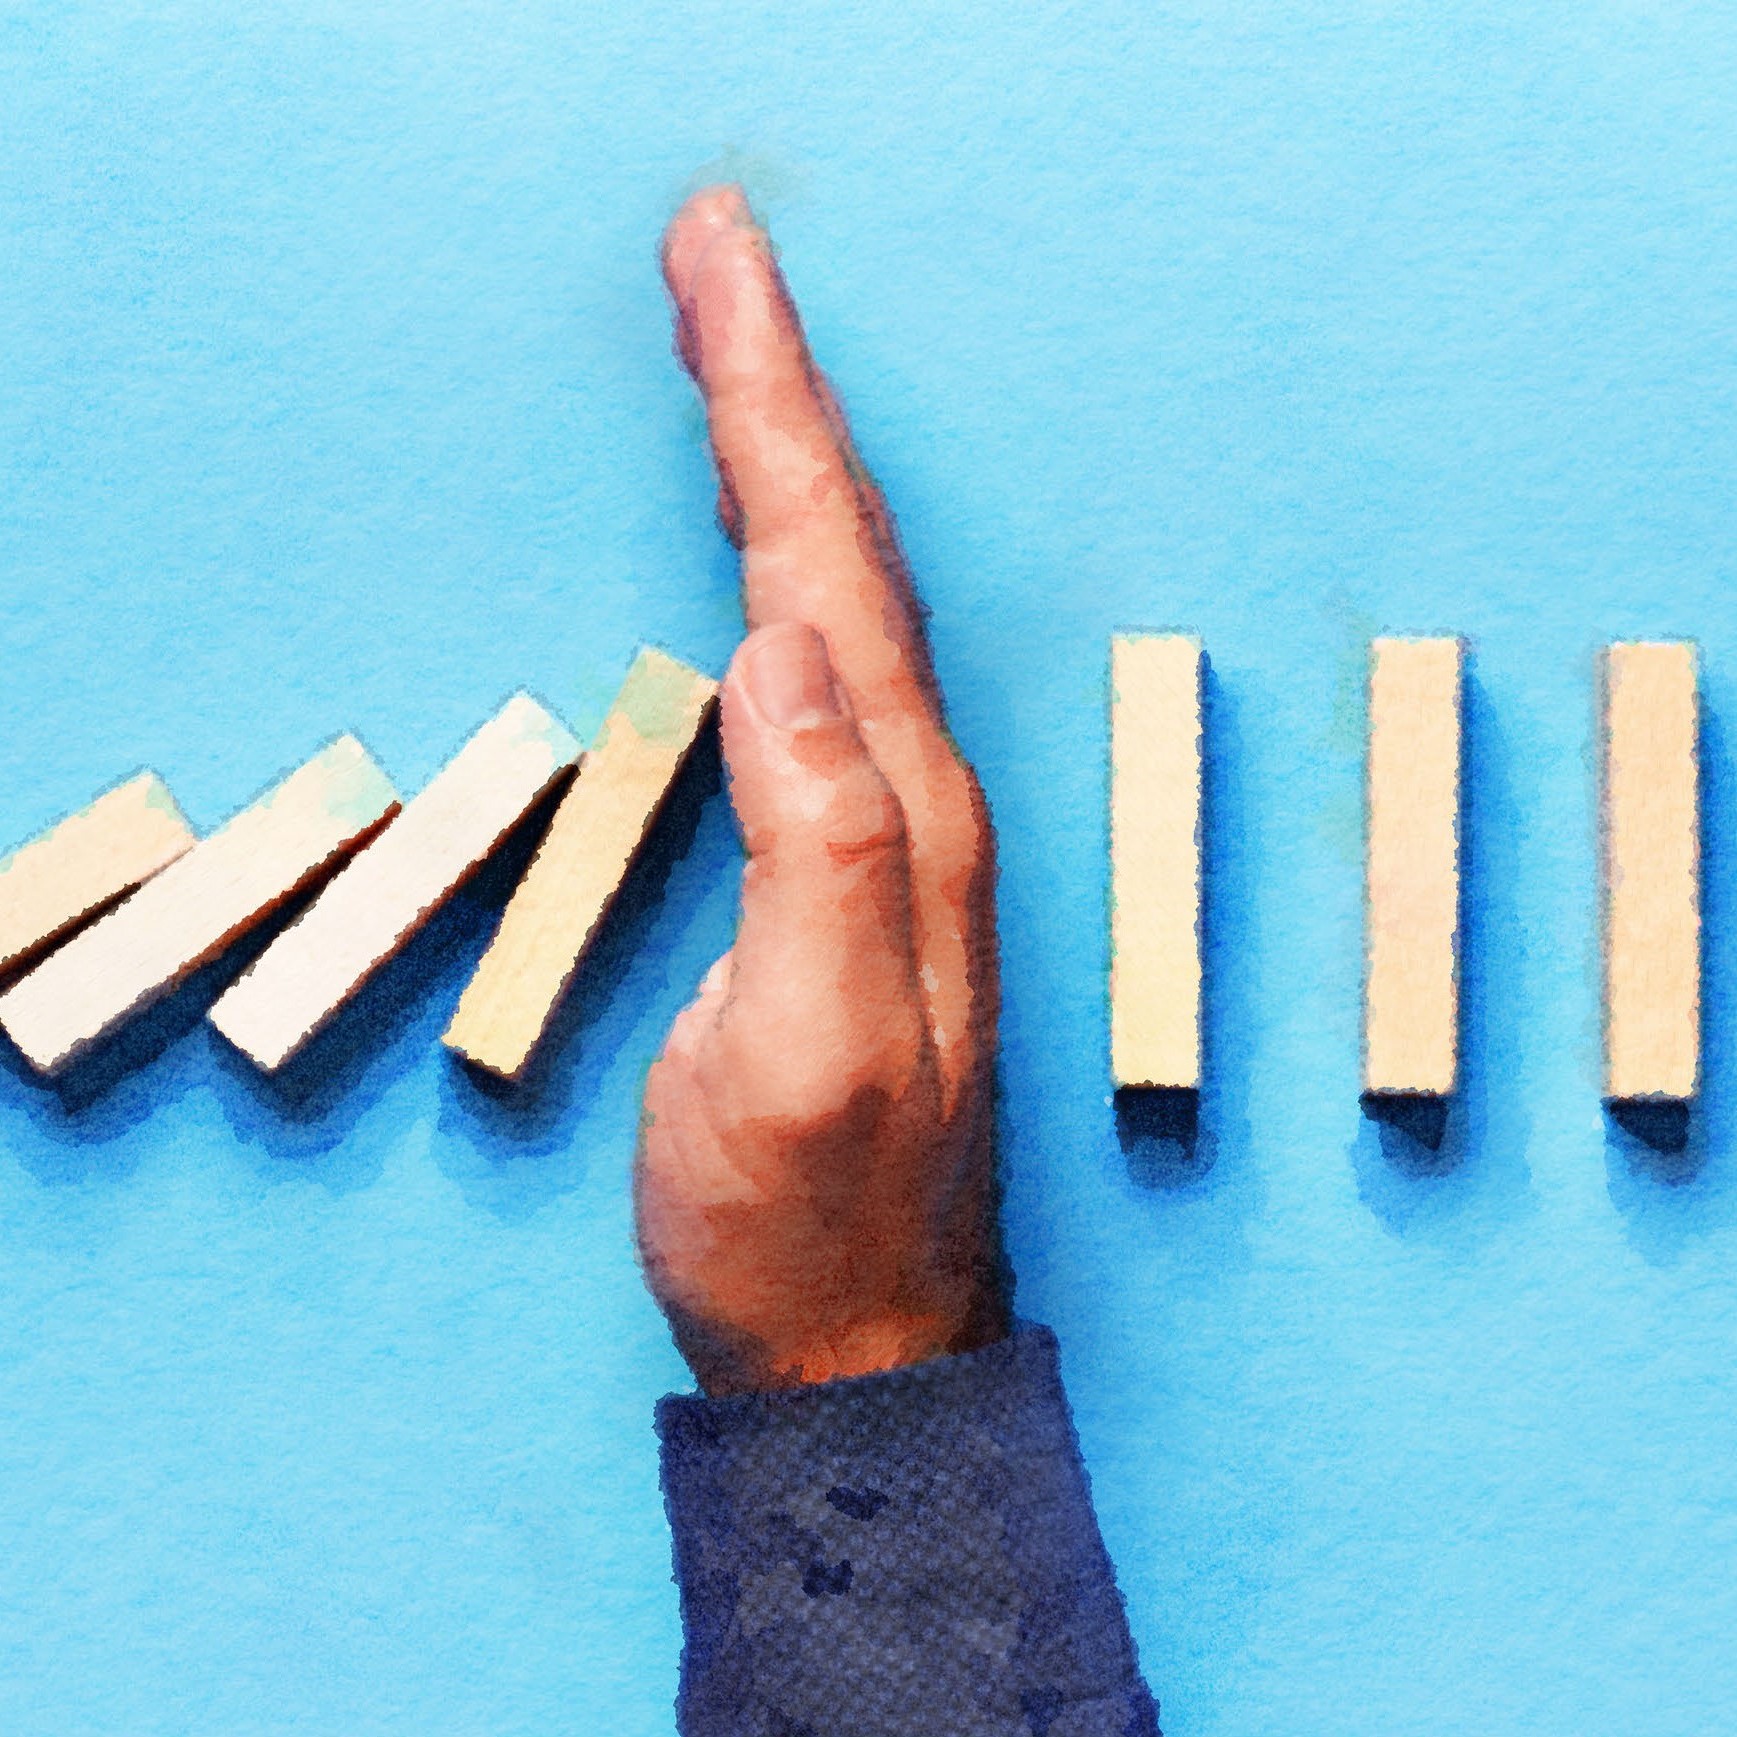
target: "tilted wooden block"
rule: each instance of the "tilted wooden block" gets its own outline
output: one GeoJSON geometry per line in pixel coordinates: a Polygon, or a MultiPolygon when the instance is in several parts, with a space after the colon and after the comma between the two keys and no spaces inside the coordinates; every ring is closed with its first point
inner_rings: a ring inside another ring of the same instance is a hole
{"type": "Polygon", "coordinates": [[[51,1072],[216,955],[370,835],[398,806],[392,785],[359,742],[348,736],[338,739],[255,803],[156,875],[122,904],[66,944],[0,998],[0,1023],[35,1068],[51,1072]]]}
{"type": "Polygon", "coordinates": [[[689,667],[649,647],[640,653],[575,782],[564,797],[535,859],[509,904],[493,941],[463,995],[443,1042],[472,1063],[508,1079],[521,1075],[714,703],[718,684],[689,667]]]}
{"type": "Polygon", "coordinates": [[[1610,1099],[1689,1099],[1696,1093],[1699,1073],[1700,959],[1697,653],[1689,642],[1615,643],[1604,651],[1602,691],[1605,1095],[1610,1099]]]}
{"type": "Polygon", "coordinates": [[[0,971],[17,967],[45,950],[79,922],[130,891],[191,849],[197,839],[160,776],[146,771],[117,786],[0,861],[0,971]]]}
{"type": "Polygon", "coordinates": [[[318,1032],[378,966],[395,954],[575,760],[579,745],[570,732],[531,697],[521,693],[508,702],[408,804],[390,829],[356,857],[213,1007],[209,1018],[226,1037],[264,1069],[277,1069],[318,1032]]]}
{"type": "Polygon", "coordinates": [[[1460,894],[1459,849],[1463,667],[1462,641],[1446,638],[1377,638],[1371,646],[1367,791],[1364,1087],[1365,1092],[1445,1095],[1455,1090],[1458,1038],[1457,960],[1460,894]]]}
{"type": "Polygon", "coordinates": [[[1117,636],[1112,645],[1111,810],[1112,904],[1111,1016],[1112,1074],[1117,1087],[1198,1088],[1201,1069],[1201,969],[1202,647],[1194,638],[1172,635],[1117,636]]]}

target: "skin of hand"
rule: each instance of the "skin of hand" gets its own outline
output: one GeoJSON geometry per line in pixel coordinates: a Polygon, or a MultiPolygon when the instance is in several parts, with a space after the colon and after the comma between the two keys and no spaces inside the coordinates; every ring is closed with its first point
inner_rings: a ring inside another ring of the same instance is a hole
{"type": "Polygon", "coordinates": [[[665,232],[662,269],[675,306],[677,348],[705,401],[724,527],[740,550],[748,628],[723,685],[720,716],[731,794],[748,858],[737,937],[673,1027],[647,1082],[635,1191],[638,1244],[649,1283],[702,1387],[712,1395],[789,1386],[878,1371],[993,1342],[1008,1330],[994,1213],[992,1082],[998,999],[992,835],[980,787],[948,733],[913,590],[885,503],[856,456],[838,401],[815,365],[768,239],[736,187],[712,187],[689,199],[665,232]]]}

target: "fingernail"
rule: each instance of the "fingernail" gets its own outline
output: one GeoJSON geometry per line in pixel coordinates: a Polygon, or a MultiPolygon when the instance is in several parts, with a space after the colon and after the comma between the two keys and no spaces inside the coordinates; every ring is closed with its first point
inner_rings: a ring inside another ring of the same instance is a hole
{"type": "Polygon", "coordinates": [[[738,184],[728,183],[719,187],[716,194],[716,209],[731,222],[738,226],[748,227],[754,224],[752,212],[742,188],[738,184]]]}
{"type": "Polygon", "coordinates": [[[747,650],[744,674],[749,695],[756,710],[772,727],[789,732],[811,729],[837,719],[842,711],[823,637],[813,629],[801,623],[783,623],[760,630],[747,650]]]}
{"type": "Polygon", "coordinates": [[[674,297],[682,307],[689,301],[700,261],[721,236],[756,227],[751,209],[740,188],[732,184],[707,189],[690,201],[664,260],[674,297]]]}

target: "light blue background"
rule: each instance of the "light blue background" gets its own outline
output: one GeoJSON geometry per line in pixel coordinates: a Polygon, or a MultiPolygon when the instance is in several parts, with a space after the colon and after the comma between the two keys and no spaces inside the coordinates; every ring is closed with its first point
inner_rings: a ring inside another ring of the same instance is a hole
{"type": "MultiPolygon", "coordinates": [[[[641,638],[721,669],[740,624],[694,402],[672,359],[653,250],[660,223],[698,176],[740,174],[770,218],[816,339],[902,519],[960,737],[981,768],[1002,836],[1007,1218],[1022,1311],[1057,1327],[1107,1537],[1171,1737],[1501,1732],[1706,1737],[1737,1720],[1737,867],[1731,724],[1737,709],[1737,17],[1714,4],[872,5],[9,4],[0,9],[0,843],[19,840],[141,763],[159,767],[203,827],[347,727],[414,790],[511,688],[528,684],[589,732],[641,638]],[[1601,639],[1669,632],[1706,647],[1710,1087],[1676,1179],[1608,1129],[1598,1100],[1591,663],[1601,639]],[[1362,1118],[1357,1100],[1361,664],[1369,633],[1460,630],[1475,640],[1467,1087],[1437,1175],[1362,1118]],[[1213,658],[1211,1078],[1195,1167],[1129,1162],[1106,1100],[1105,684],[1108,634],[1128,624],[1200,630],[1213,658]]],[[[291,1112],[193,1023],[95,1100],[72,1107],[0,1068],[0,1730],[37,1734],[669,1732],[680,1635],[649,1430],[652,1401],[684,1378],[631,1257],[627,1181],[642,1070],[732,922],[736,845],[715,799],[666,889],[594,976],[543,1100],[521,1114],[476,1094],[435,1045],[499,891],[472,896],[414,953],[336,1092],[291,1112]]]]}

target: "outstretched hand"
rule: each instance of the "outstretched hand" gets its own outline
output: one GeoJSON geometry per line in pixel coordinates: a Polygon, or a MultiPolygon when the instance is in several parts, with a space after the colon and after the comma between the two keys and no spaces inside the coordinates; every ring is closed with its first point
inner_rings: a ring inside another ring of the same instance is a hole
{"type": "Polygon", "coordinates": [[[995,1273],[990,1104],[997,1007],[992,835],[978,784],[949,736],[912,589],[885,504],[857,458],[839,404],[814,364],[768,240],[735,187],[697,193],[669,225],[662,255],[681,355],[704,397],[720,484],[719,515],[740,551],[748,628],[722,688],[722,728],[731,792],[748,857],[737,938],[676,1022],[648,1080],[636,1184],[638,1238],[648,1279],[703,1387],[715,1394],[877,1371],[993,1341],[1007,1326],[995,1273]]]}

